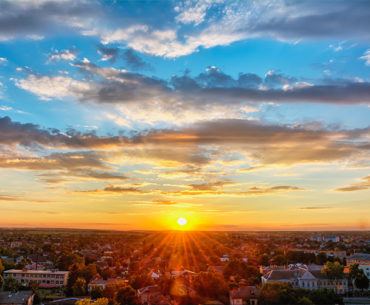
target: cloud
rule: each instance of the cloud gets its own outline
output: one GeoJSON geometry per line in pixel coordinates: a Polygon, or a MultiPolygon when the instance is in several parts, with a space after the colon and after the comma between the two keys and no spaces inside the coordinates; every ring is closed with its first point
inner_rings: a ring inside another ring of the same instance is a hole
{"type": "Polygon", "coordinates": [[[3,57],[0,57],[0,64],[5,64],[9,61],[5,58],[3,57]]]}
{"type": "Polygon", "coordinates": [[[360,59],[365,60],[365,64],[366,66],[370,66],[370,49],[366,51],[363,56],[360,57],[360,59]]]}
{"type": "Polygon", "coordinates": [[[125,193],[132,194],[146,194],[151,193],[150,191],[146,191],[139,189],[136,187],[123,186],[115,185],[109,185],[101,189],[90,190],[82,191],[75,191],[78,192],[88,194],[127,194],[125,193]]]}
{"type": "Polygon", "coordinates": [[[8,116],[0,118],[0,130],[3,130],[0,134],[0,144],[10,146],[20,145],[26,147],[37,147],[41,146],[45,148],[49,148],[53,147],[58,148],[103,148],[101,149],[113,148],[129,142],[128,137],[118,136],[98,136],[93,133],[82,133],[72,129],[69,130],[65,133],[55,129],[47,129],[49,130],[42,129],[37,125],[30,123],[21,123],[12,121],[8,116]]]}
{"type": "Polygon", "coordinates": [[[330,209],[330,207],[314,206],[309,206],[305,207],[302,207],[297,209],[304,210],[319,210],[326,209],[330,209]]]}
{"type": "Polygon", "coordinates": [[[103,45],[99,45],[98,48],[98,53],[102,56],[101,61],[108,61],[113,64],[116,60],[119,54],[119,49],[117,48],[111,47],[107,47],[103,45]]]}
{"type": "Polygon", "coordinates": [[[123,58],[125,61],[127,66],[133,70],[152,70],[152,69],[151,65],[140,58],[132,49],[127,49],[123,54],[123,58]]]}
{"type": "Polygon", "coordinates": [[[72,48],[68,49],[59,51],[58,50],[55,52],[49,55],[49,59],[48,62],[64,60],[71,61],[75,60],[78,53],[78,50],[74,48],[72,48]]]}
{"type": "MultiPolygon", "coordinates": [[[[201,185],[200,189],[197,185],[188,185],[190,188],[186,190],[176,191],[160,191],[161,194],[168,196],[246,196],[267,195],[280,192],[295,191],[301,191],[306,190],[295,186],[281,185],[283,186],[261,187],[251,187],[246,190],[236,191],[228,191],[218,188],[216,184],[210,185],[201,185]]],[[[222,182],[220,185],[221,186],[225,185],[222,182]]]]}
{"type": "Polygon", "coordinates": [[[8,40],[18,38],[41,39],[46,35],[51,35],[66,29],[78,31],[89,26],[94,19],[100,15],[100,9],[96,4],[88,3],[84,1],[1,1],[0,6],[0,40],[8,40]]]}
{"type": "Polygon", "coordinates": [[[349,185],[349,186],[338,188],[337,187],[336,191],[343,192],[349,192],[363,190],[369,190],[370,188],[370,176],[368,176],[363,178],[362,177],[363,182],[358,183],[349,185]]]}
{"type": "Polygon", "coordinates": [[[20,88],[28,91],[38,96],[43,100],[60,99],[67,97],[81,98],[87,93],[91,91],[91,87],[89,83],[82,81],[78,81],[68,77],[60,76],[40,76],[31,74],[25,79],[15,80],[15,84],[20,88]]]}

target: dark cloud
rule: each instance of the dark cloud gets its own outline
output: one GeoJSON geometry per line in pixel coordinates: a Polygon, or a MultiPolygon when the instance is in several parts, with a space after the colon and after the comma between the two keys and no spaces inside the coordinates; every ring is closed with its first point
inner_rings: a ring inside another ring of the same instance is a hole
{"type": "Polygon", "coordinates": [[[83,4],[77,1],[68,1],[64,2],[48,1],[42,3],[21,1],[0,1],[0,38],[9,39],[21,36],[27,36],[34,35],[41,36],[50,34],[67,27],[77,29],[80,27],[74,22],[77,18],[80,23],[90,18],[100,16],[100,9],[96,4],[88,3],[83,4]]]}
{"type": "Polygon", "coordinates": [[[102,60],[104,61],[108,60],[109,62],[113,64],[117,59],[119,55],[119,49],[117,48],[111,47],[107,47],[103,45],[99,45],[98,48],[98,53],[102,56],[102,60]]]}
{"type": "Polygon", "coordinates": [[[107,148],[127,143],[128,138],[120,136],[111,137],[107,136],[98,136],[93,133],[82,133],[72,129],[69,129],[65,134],[56,129],[47,129],[49,130],[42,129],[37,125],[30,123],[21,123],[12,121],[8,116],[0,118],[0,145],[8,145],[10,146],[19,145],[27,147],[35,147],[42,146],[46,147],[73,148],[107,148]]]}
{"type": "Polygon", "coordinates": [[[122,55],[125,62],[128,67],[133,70],[153,70],[153,68],[150,64],[146,62],[137,55],[132,49],[128,49],[122,55]]]}
{"type": "Polygon", "coordinates": [[[283,39],[326,39],[341,38],[345,37],[350,38],[355,38],[368,39],[370,35],[368,30],[370,26],[370,4],[368,0],[350,1],[325,1],[315,2],[307,0],[305,1],[283,1],[286,5],[285,9],[278,14],[274,14],[274,7],[270,12],[269,17],[260,16],[253,24],[246,25],[246,27],[241,26],[238,30],[248,32],[253,31],[255,35],[264,36],[268,36],[283,39]]]}

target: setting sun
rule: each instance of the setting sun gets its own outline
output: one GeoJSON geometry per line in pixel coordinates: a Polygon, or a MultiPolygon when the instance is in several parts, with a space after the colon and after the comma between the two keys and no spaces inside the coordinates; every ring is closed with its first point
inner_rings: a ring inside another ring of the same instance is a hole
{"type": "Polygon", "coordinates": [[[177,222],[180,226],[183,226],[187,224],[187,220],[186,219],[181,217],[181,218],[178,219],[177,222]]]}

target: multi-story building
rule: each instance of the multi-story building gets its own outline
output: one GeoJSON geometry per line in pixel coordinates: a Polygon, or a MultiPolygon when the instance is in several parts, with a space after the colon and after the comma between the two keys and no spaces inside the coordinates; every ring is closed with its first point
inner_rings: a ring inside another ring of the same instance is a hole
{"type": "Polygon", "coordinates": [[[329,288],[327,289],[332,289],[337,293],[342,294],[348,291],[348,279],[330,279],[325,276],[320,270],[324,267],[313,265],[311,266],[294,267],[287,269],[270,270],[262,276],[262,283],[273,282],[286,282],[291,284],[295,288],[303,288],[311,290],[329,288]]]}
{"type": "Polygon", "coordinates": [[[318,234],[314,235],[311,235],[310,240],[312,241],[323,242],[324,240],[324,238],[322,234],[318,234]]]}
{"type": "Polygon", "coordinates": [[[325,239],[325,242],[329,242],[330,241],[334,242],[338,242],[340,241],[340,237],[335,235],[326,235],[324,239],[325,239]]]}
{"type": "Polygon", "coordinates": [[[370,254],[356,253],[346,258],[347,266],[350,266],[354,264],[358,264],[360,269],[362,269],[369,280],[370,278],[370,254]]]}
{"type": "Polygon", "coordinates": [[[43,270],[22,270],[12,269],[10,270],[4,271],[4,280],[10,277],[14,277],[17,281],[19,283],[23,285],[27,285],[31,282],[34,281],[38,283],[40,288],[41,287],[47,288],[48,287],[52,288],[57,287],[64,287],[67,283],[69,271],[43,270]]]}

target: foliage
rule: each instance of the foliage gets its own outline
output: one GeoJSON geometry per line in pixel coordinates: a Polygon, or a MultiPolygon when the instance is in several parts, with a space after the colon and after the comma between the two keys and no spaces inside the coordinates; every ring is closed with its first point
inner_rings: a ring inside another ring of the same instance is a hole
{"type": "Polygon", "coordinates": [[[344,272],[343,274],[344,267],[338,262],[327,262],[326,264],[325,262],[324,268],[320,271],[323,273],[330,279],[340,279],[344,277],[344,272]]]}
{"type": "Polygon", "coordinates": [[[364,289],[368,289],[369,285],[369,280],[364,273],[363,271],[362,274],[360,276],[356,277],[355,282],[355,286],[359,289],[363,290],[364,289]]]}
{"type": "Polygon", "coordinates": [[[244,279],[246,280],[248,285],[254,285],[259,283],[260,281],[260,275],[259,270],[255,266],[249,265],[245,262],[240,260],[233,259],[226,264],[223,274],[226,279],[229,279],[231,275],[236,276],[240,279],[244,279]]]}
{"type": "Polygon", "coordinates": [[[343,304],[343,301],[341,296],[337,294],[332,290],[325,289],[319,290],[293,289],[291,285],[287,283],[277,282],[273,282],[269,283],[265,283],[262,287],[259,293],[260,303],[262,305],[271,305],[284,304],[289,305],[298,304],[305,305],[318,304],[316,305],[324,304],[326,305],[343,304]]]}
{"type": "Polygon", "coordinates": [[[20,285],[17,281],[13,276],[8,276],[4,282],[3,289],[6,291],[18,291],[20,287],[20,285]]]}
{"type": "Polygon", "coordinates": [[[86,294],[86,280],[82,278],[79,277],[75,282],[72,287],[73,295],[76,296],[82,296],[86,294]]]}
{"type": "Polygon", "coordinates": [[[224,279],[222,276],[214,272],[200,272],[195,282],[194,287],[198,294],[202,296],[218,300],[224,303],[228,301],[228,288],[224,279]]]}
{"type": "Polygon", "coordinates": [[[117,292],[116,298],[116,302],[123,305],[130,304],[128,305],[140,304],[140,301],[139,296],[135,289],[133,289],[130,285],[127,285],[120,287],[117,292]]]}
{"type": "Polygon", "coordinates": [[[98,298],[93,304],[90,299],[84,299],[80,300],[75,303],[77,305],[92,305],[90,304],[99,305],[108,305],[108,299],[104,298],[98,298]]]}
{"type": "Polygon", "coordinates": [[[93,299],[97,299],[102,297],[103,295],[103,288],[100,286],[93,286],[91,290],[91,293],[90,294],[93,299]]]}

